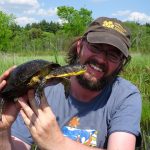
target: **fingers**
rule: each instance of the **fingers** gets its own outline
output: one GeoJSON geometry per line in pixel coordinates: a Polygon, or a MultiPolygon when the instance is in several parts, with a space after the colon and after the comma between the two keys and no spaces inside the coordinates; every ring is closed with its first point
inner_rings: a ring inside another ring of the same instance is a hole
{"type": "Polygon", "coordinates": [[[6,80],[2,80],[0,84],[0,92],[2,89],[6,84],[6,80]]]}
{"type": "Polygon", "coordinates": [[[28,117],[29,118],[31,118],[33,116],[33,112],[31,108],[29,106],[24,100],[21,96],[19,99],[18,97],[18,103],[20,104],[21,108],[25,113],[28,117]]]}
{"type": "Polygon", "coordinates": [[[7,78],[12,71],[13,70],[17,67],[15,66],[14,66],[10,68],[3,73],[0,77],[0,82],[1,82],[7,78]]]}
{"type": "Polygon", "coordinates": [[[31,135],[33,135],[35,137],[42,135],[43,132],[46,132],[47,134],[47,129],[51,126],[51,122],[53,124],[55,120],[55,116],[52,111],[48,105],[46,98],[43,91],[42,96],[42,97],[40,101],[41,102],[40,105],[37,104],[35,98],[34,99],[35,95],[34,90],[29,90],[27,94],[28,98],[28,99],[30,106],[27,104],[26,100],[19,98],[19,100],[18,101],[21,106],[21,112],[20,110],[23,119],[26,125],[30,131],[31,135]]]}
{"type": "Polygon", "coordinates": [[[40,102],[40,107],[45,114],[49,114],[51,117],[55,117],[47,101],[47,99],[44,92],[43,90],[42,95],[40,102]]]}
{"type": "Polygon", "coordinates": [[[21,111],[23,115],[24,118],[22,119],[25,119],[26,123],[26,125],[30,126],[28,125],[32,124],[36,124],[34,123],[38,122],[38,117],[37,116],[27,103],[25,102],[23,98],[19,98],[18,101],[22,108],[21,111]]]}
{"type": "Polygon", "coordinates": [[[40,100],[40,104],[38,105],[36,100],[35,99],[35,94],[34,90],[29,90],[28,93],[29,102],[32,109],[36,114],[38,117],[39,113],[40,113],[45,110],[45,111],[50,108],[49,107],[47,100],[45,96],[44,91],[43,90],[42,95],[40,99],[38,100],[40,100]]]}
{"type": "Polygon", "coordinates": [[[41,116],[42,116],[47,113],[53,115],[53,113],[51,109],[50,108],[45,95],[43,90],[42,94],[41,99],[38,100],[40,100],[40,104],[38,105],[36,100],[35,99],[35,94],[34,90],[29,90],[28,93],[29,102],[32,110],[33,110],[37,117],[40,115],[41,116]]]}
{"type": "Polygon", "coordinates": [[[28,103],[29,101],[30,107],[27,103],[25,99],[24,101],[24,98],[19,98],[18,101],[21,106],[22,110],[21,108],[21,111],[20,111],[24,121],[26,125],[32,133],[35,133],[37,129],[40,130],[41,130],[41,127],[39,126],[41,123],[41,121],[45,115],[44,115],[42,111],[37,104],[35,99],[34,96],[35,95],[34,90],[29,90],[27,94],[28,98],[28,103]]]}
{"type": "Polygon", "coordinates": [[[26,99],[27,98],[27,100],[29,103],[30,107],[32,110],[36,115],[37,116],[42,113],[42,108],[45,107],[46,107],[46,100],[44,99],[40,100],[40,106],[38,103],[36,99],[35,98],[35,91],[32,89],[28,91],[27,96],[27,97],[22,99],[26,99]],[[41,104],[42,101],[42,106],[41,104]]]}
{"type": "Polygon", "coordinates": [[[15,67],[16,69],[16,66],[14,66],[10,68],[3,73],[0,77],[0,91],[6,84],[6,79],[12,71],[15,67]]]}
{"type": "Polygon", "coordinates": [[[23,119],[26,125],[30,130],[35,131],[36,131],[36,129],[32,122],[31,121],[27,116],[25,112],[22,110],[20,111],[23,119]]]}
{"type": "Polygon", "coordinates": [[[39,110],[39,107],[35,99],[35,94],[34,90],[30,90],[29,89],[28,94],[29,103],[32,109],[35,113],[38,117],[39,110]]]}
{"type": "MultiPolygon", "coordinates": [[[[23,99],[25,98],[19,98],[18,101],[21,106],[24,113],[29,119],[29,120],[33,122],[33,124],[37,124],[41,119],[42,121],[42,118],[48,114],[53,115],[53,114],[47,102],[47,100],[43,91],[42,96],[40,100],[40,105],[38,105],[35,99],[35,94],[34,90],[29,90],[27,94],[28,98],[28,102],[29,102],[30,106],[27,104],[28,103],[24,101],[27,101],[23,99]]],[[[27,123],[28,125],[28,121],[27,119],[27,123]]]]}

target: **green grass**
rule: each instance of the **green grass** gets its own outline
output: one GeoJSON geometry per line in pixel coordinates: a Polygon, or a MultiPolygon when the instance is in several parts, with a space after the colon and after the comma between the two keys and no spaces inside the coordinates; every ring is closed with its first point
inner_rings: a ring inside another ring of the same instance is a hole
{"type": "MultiPolygon", "coordinates": [[[[50,61],[56,62],[56,60],[55,56],[50,55],[46,54],[48,55],[34,55],[30,56],[28,55],[24,56],[16,54],[1,54],[0,52],[0,74],[2,74],[5,70],[14,65],[18,65],[27,61],[35,59],[42,59],[50,61]]],[[[58,63],[63,64],[61,65],[65,64],[65,60],[64,55],[63,57],[60,53],[58,56],[57,54],[58,63]]]]}

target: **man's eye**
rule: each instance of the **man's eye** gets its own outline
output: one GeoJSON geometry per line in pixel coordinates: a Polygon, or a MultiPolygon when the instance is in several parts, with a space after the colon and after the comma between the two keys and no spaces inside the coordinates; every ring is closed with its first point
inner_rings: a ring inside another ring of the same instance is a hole
{"type": "Polygon", "coordinates": [[[119,57],[117,54],[109,53],[109,57],[111,57],[113,59],[118,59],[119,57]]]}

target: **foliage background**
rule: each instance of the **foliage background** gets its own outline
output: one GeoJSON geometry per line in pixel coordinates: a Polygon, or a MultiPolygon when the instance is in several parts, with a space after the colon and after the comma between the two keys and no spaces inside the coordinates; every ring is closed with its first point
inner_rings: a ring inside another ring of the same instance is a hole
{"type": "MultiPolygon", "coordinates": [[[[92,11],[90,11],[84,8],[77,10],[72,7],[62,6],[61,6],[56,9],[58,9],[57,14],[62,21],[62,23],[61,24],[57,22],[48,22],[45,20],[40,21],[42,22],[36,23],[28,24],[24,27],[22,27],[16,24],[14,20],[16,18],[12,15],[8,15],[0,11],[0,50],[1,52],[18,53],[42,53],[48,51],[56,50],[57,51],[65,51],[67,50],[70,43],[75,37],[80,36],[83,34],[86,29],[86,28],[92,21],[93,20],[92,15],[92,11]]],[[[141,25],[135,22],[124,22],[125,25],[128,26],[131,31],[132,35],[131,44],[132,42],[131,52],[134,53],[149,53],[150,42],[150,24],[147,24],[141,25]]]]}

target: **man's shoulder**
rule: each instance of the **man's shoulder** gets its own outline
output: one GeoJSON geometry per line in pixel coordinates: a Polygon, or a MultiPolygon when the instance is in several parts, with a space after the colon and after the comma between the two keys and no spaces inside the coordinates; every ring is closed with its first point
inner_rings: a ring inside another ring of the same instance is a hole
{"type": "Polygon", "coordinates": [[[130,108],[132,109],[134,107],[138,109],[141,107],[141,95],[139,90],[136,85],[135,85],[131,82],[121,77],[118,77],[114,82],[113,87],[112,85],[112,89],[107,105],[111,112],[111,114],[115,114],[113,113],[117,111],[115,110],[120,110],[121,108],[125,108],[127,106],[132,106],[127,108],[129,108],[125,110],[130,111],[130,108]]]}
{"type": "Polygon", "coordinates": [[[115,81],[114,82],[113,87],[114,89],[118,89],[127,91],[131,91],[129,92],[134,91],[135,93],[135,91],[139,92],[138,88],[135,84],[130,81],[126,79],[121,77],[117,77],[115,81]]]}
{"type": "Polygon", "coordinates": [[[110,97],[111,101],[112,104],[115,100],[115,103],[123,103],[127,101],[134,101],[136,98],[136,102],[138,98],[140,100],[141,95],[139,90],[138,87],[131,82],[121,77],[117,77],[113,84],[111,93],[110,97]]]}

